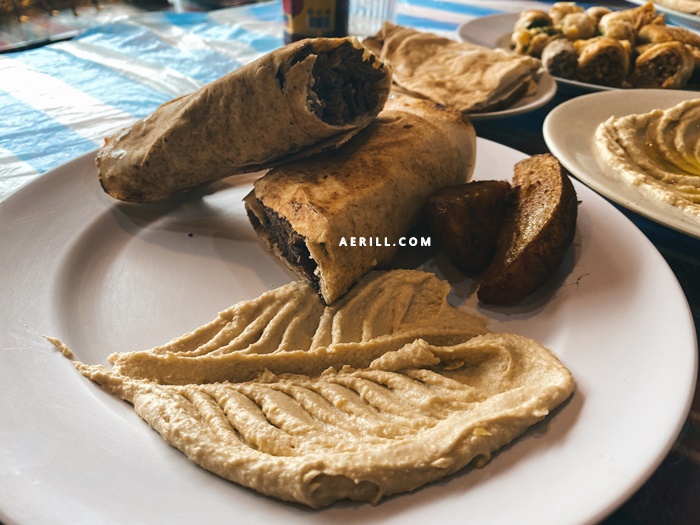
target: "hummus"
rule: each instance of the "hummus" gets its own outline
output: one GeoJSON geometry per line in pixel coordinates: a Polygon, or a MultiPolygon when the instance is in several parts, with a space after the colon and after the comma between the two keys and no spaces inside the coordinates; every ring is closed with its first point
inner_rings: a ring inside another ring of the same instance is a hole
{"type": "Polygon", "coordinates": [[[290,372],[306,374],[318,374],[328,367],[366,367],[376,358],[417,339],[438,345],[456,344],[488,332],[484,318],[454,308],[447,303],[446,297],[450,290],[449,284],[436,278],[433,274],[418,271],[399,270],[391,272],[373,271],[332,306],[325,306],[312,286],[304,282],[294,282],[266,293],[258,298],[237,304],[222,312],[210,323],[163,345],[149,350],[114,354],[109,357],[115,371],[131,377],[172,384],[207,383],[250,380],[266,369],[276,373],[290,372]]]}
{"type": "Polygon", "coordinates": [[[667,110],[658,109],[644,114],[637,114],[620,117],[612,117],[598,126],[595,135],[595,144],[600,164],[608,174],[620,178],[654,199],[674,206],[693,219],[700,221],[700,98],[683,102],[667,110]]]}
{"type": "Polygon", "coordinates": [[[449,306],[444,298],[450,287],[432,275],[412,270],[369,274],[337,307],[325,307],[307,283],[293,283],[231,308],[212,323],[166,345],[147,352],[116,356],[114,369],[74,362],[78,372],[134,406],[135,411],[168,442],[201,467],[266,495],[319,509],[342,499],[375,503],[386,496],[411,490],[454,473],[469,464],[482,467],[494,451],[506,445],[568,398],[574,388],[571,374],[546,348],[529,338],[486,331],[481,318],[449,306]],[[162,384],[162,378],[176,377],[179,384],[162,384]],[[141,366],[125,366],[135,357],[141,366]],[[161,375],[160,366],[175,373],[161,375]]]}

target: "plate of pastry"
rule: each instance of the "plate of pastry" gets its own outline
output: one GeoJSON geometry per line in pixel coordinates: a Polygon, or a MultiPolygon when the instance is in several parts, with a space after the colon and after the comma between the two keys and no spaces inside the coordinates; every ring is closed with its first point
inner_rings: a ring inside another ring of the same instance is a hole
{"type": "Polygon", "coordinates": [[[700,36],[689,29],[666,24],[663,13],[657,11],[652,3],[647,3],[639,7],[617,11],[601,6],[585,7],[575,3],[563,3],[552,6],[548,11],[532,9],[521,12],[498,14],[471,20],[458,28],[459,38],[481,45],[509,50],[513,53],[536,57],[541,60],[544,68],[562,85],[582,90],[593,91],[642,88],[693,89],[697,82],[694,57],[700,52],[700,36]]]}

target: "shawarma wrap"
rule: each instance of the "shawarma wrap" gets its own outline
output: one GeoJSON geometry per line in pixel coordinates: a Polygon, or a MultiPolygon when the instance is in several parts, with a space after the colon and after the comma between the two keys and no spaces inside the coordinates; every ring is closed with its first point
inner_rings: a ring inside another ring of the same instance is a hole
{"type": "Polygon", "coordinates": [[[391,78],[390,70],[354,38],[332,39],[319,38],[297,42],[279,49],[191,93],[161,105],[155,112],[106,140],[96,159],[100,182],[106,192],[117,199],[136,202],[158,201],[234,174],[254,171],[272,166],[294,155],[308,155],[327,148],[338,147],[371,122],[382,109],[389,93],[391,78]]]}
{"type": "Polygon", "coordinates": [[[462,114],[428,101],[404,96],[391,96],[383,111],[374,122],[340,149],[273,169],[255,182],[253,191],[244,199],[251,224],[270,251],[284,261],[296,274],[310,282],[327,304],[331,304],[345,293],[360,278],[374,268],[390,264],[397,254],[401,237],[406,235],[423,210],[429,196],[439,189],[468,181],[474,169],[476,141],[473,125],[462,114]]]}

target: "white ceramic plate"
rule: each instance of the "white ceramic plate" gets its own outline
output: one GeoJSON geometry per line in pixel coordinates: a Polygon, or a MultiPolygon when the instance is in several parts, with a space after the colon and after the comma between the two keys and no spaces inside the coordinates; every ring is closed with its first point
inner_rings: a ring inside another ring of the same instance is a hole
{"type": "MultiPolygon", "coordinates": [[[[519,12],[513,12],[480,17],[466,22],[458,28],[457,33],[460,39],[491,48],[509,49],[511,33],[515,23],[519,16],[519,12]]],[[[597,85],[558,77],[552,77],[561,85],[581,91],[593,92],[598,91],[619,91],[619,88],[597,85]]]]}
{"type": "MultiPolygon", "coordinates": [[[[137,205],[119,204],[104,194],[98,185],[92,156],[85,156],[46,174],[0,203],[0,282],[4,296],[0,304],[0,519],[5,525],[80,524],[248,524],[463,523],[465,515],[475,524],[577,525],[597,522],[631,495],[657,467],[670,448],[686,416],[696,376],[696,341],[688,305],[672,272],[652,245],[621,213],[587,187],[575,182],[581,204],[575,244],[551,284],[517,308],[478,309],[471,280],[461,277],[441,256],[426,260],[425,251],[403,252],[401,264],[433,271],[453,282],[452,301],[490,317],[492,329],[523,334],[543,342],[560,357],[576,377],[576,393],[564,406],[498,454],[481,470],[470,469],[410,494],[390,498],[378,506],[343,504],[319,512],[272,500],[205,472],[165,442],[126,405],[84,378],[41,335],[58,336],[86,363],[105,363],[110,352],[150,348],[203,324],[229,305],[290,282],[294,276],[263,250],[247,221],[241,199],[250,190],[252,177],[240,177],[172,203],[137,205]]],[[[524,155],[503,146],[479,139],[476,178],[512,178],[512,165],[524,155]]]]}
{"type": "Polygon", "coordinates": [[[508,108],[498,111],[482,113],[473,113],[469,114],[470,120],[475,121],[491,120],[501,118],[511,117],[527,113],[543,106],[549,102],[556,94],[557,84],[554,78],[548,72],[543,71],[538,84],[537,89],[534,93],[523,98],[508,108]]]}
{"type": "MultiPolygon", "coordinates": [[[[686,13],[666,7],[662,5],[655,3],[655,9],[660,12],[664,13],[667,21],[693,29],[700,29],[700,17],[692,14],[686,13]]],[[[626,0],[631,3],[639,5],[644,5],[649,0],[626,0]]]]}
{"type": "Polygon", "coordinates": [[[587,94],[570,100],[554,108],[546,117],[543,127],[544,138],[549,149],[572,174],[598,192],[628,209],[663,225],[696,238],[700,238],[700,225],[675,207],[656,201],[644,194],[636,188],[606,174],[597,161],[593,139],[597,126],[611,116],[621,116],[671,107],[684,100],[698,98],[699,93],[690,91],[652,90],[640,90],[632,97],[623,91],[587,94]]]}

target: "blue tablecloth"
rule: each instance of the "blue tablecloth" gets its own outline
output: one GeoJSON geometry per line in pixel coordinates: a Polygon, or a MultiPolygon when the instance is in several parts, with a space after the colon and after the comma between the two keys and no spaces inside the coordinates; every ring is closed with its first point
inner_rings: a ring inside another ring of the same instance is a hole
{"type": "MultiPolygon", "coordinates": [[[[167,100],[186,93],[231,71],[282,45],[282,9],[280,0],[265,2],[207,12],[156,12],[121,18],[88,30],[74,39],[31,50],[0,56],[0,200],[35,177],[101,145],[104,137],[148,113],[167,100]]],[[[472,18],[505,11],[518,11],[529,5],[536,6],[543,3],[514,1],[471,1],[467,3],[427,0],[398,0],[397,23],[452,36],[460,24],[472,18]]]]}

